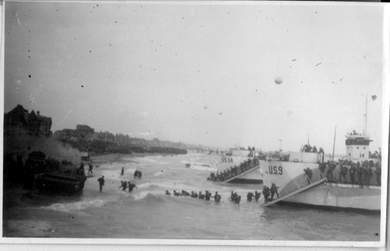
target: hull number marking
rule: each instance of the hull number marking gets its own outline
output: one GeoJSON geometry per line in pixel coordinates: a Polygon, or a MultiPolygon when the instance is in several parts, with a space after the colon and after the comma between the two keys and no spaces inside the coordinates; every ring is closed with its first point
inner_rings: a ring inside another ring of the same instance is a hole
{"type": "Polygon", "coordinates": [[[272,165],[268,166],[269,172],[269,174],[274,175],[281,175],[283,174],[283,170],[282,166],[270,166],[272,165]]]}

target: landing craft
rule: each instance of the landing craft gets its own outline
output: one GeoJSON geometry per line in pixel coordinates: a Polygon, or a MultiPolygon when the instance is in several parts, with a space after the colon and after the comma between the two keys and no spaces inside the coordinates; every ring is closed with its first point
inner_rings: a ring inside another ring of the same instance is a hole
{"type": "Polygon", "coordinates": [[[277,202],[284,202],[298,204],[302,204],[325,207],[358,209],[376,211],[380,210],[381,189],[380,182],[380,157],[370,158],[369,149],[370,138],[365,135],[354,132],[347,135],[345,141],[347,154],[345,158],[337,161],[332,160],[325,162],[323,152],[306,152],[308,151],[281,153],[279,158],[269,158],[266,160],[260,160],[260,169],[264,185],[270,187],[273,183],[277,186],[280,195],[279,199],[265,204],[265,206],[269,206],[277,202]],[[359,176],[356,171],[352,175],[350,171],[352,166],[360,168],[360,172],[364,172],[359,176]],[[307,170],[311,170],[309,178],[307,170]]]}
{"type": "Polygon", "coordinates": [[[35,181],[36,187],[41,191],[45,191],[53,193],[61,193],[72,194],[80,192],[83,190],[86,179],[86,177],[83,171],[79,171],[76,169],[71,170],[58,171],[40,174],[36,176],[35,181]]]}
{"type": "Polygon", "coordinates": [[[70,162],[65,162],[63,161],[60,167],[55,170],[47,171],[39,173],[34,176],[34,184],[37,189],[43,192],[71,194],[78,193],[82,191],[84,187],[85,182],[87,178],[83,166],[77,167],[70,162]]]}
{"type": "MultiPolygon", "coordinates": [[[[369,145],[371,141],[367,133],[367,105],[368,99],[366,95],[365,103],[364,124],[364,128],[362,133],[353,132],[346,135],[345,146],[346,144],[346,156],[342,159],[334,161],[334,149],[336,138],[336,128],[333,140],[333,151],[331,160],[325,161],[324,151],[316,151],[308,144],[303,147],[300,152],[293,152],[285,153],[283,158],[269,158],[259,162],[264,185],[269,187],[275,184],[279,191],[280,197],[273,201],[265,203],[265,206],[269,206],[279,202],[286,202],[290,203],[311,205],[324,207],[347,208],[376,211],[380,211],[381,191],[381,153],[377,154],[371,155],[369,151],[369,145]]],[[[372,100],[376,99],[376,95],[372,95],[372,100]]]]}
{"type": "Polygon", "coordinates": [[[248,185],[250,184],[255,185],[262,184],[262,181],[259,177],[259,167],[258,162],[259,156],[256,156],[255,148],[242,148],[233,148],[228,151],[222,159],[222,163],[219,164],[220,167],[217,173],[212,172],[207,179],[210,181],[224,183],[246,184],[248,185]]]}

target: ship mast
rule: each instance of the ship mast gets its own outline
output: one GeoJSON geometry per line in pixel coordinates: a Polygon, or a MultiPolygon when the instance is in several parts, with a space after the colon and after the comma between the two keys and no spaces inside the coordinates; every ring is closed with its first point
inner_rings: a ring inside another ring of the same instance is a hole
{"type": "Polygon", "coordinates": [[[279,139],[279,144],[280,152],[282,152],[282,139],[279,139]]]}
{"type": "Polygon", "coordinates": [[[333,142],[332,157],[332,161],[334,161],[335,148],[336,134],[336,127],[335,125],[334,132],[333,142]]]}
{"type": "Polygon", "coordinates": [[[367,95],[365,97],[365,106],[364,121],[363,135],[366,136],[367,136],[367,125],[368,117],[367,119],[368,115],[368,110],[367,108],[368,104],[367,106],[368,102],[367,95]]]}

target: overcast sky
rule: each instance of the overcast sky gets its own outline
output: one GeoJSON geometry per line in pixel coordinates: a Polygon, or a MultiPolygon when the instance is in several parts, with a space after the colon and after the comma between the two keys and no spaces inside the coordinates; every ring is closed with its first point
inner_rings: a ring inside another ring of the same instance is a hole
{"type": "Polygon", "coordinates": [[[337,125],[336,153],[345,153],[344,135],[353,129],[361,131],[363,126],[364,96],[377,95],[377,99],[368,103],[368,131],[373,140],[372,149],[380,146],[381,131],[382,73],[382,10],[377,7],[359,7],[356,3],[340,6],[318,6],[268,3],[255,5],[160,4],[70,3],[42,3],[38,4],[7,2],[5,21],[5,113],[19,104],[53,118],[53,130],[72,128],[82,122],[96,129],[128,134],[138,137],[154,138],[216,146],[251,145],[267,150],[278,149],[281,138],[283,150],[298,150],[310,137],[310,142],[331,152],[334,127],[337,125]]]}

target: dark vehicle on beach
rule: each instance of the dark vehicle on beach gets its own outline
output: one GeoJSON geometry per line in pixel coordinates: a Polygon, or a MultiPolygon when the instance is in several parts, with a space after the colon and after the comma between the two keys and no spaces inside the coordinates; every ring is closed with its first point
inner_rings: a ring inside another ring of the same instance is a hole
{"type": "Polygon", "coordinates": [[[26,163],[25,186],[28,188],[35,188],[42,191],[53,193],[61,193],[70,194],[82,191],[86,178],[83,163],[79,168],[71,162],[66,160],[60,161],[50,158],[46,158],[44,152],[36,151],[30,153],[26,163]]]}
{"type": "Polygon", "coordinates": [[[70,194],[81,192],[83,190],[85,182],[87,178],[84,171],[83,167],[78,168],[72,167],[74,168],[70,168],[63,170],[59,170],[51,172],[43,173],[36,175],[35,180],[35,187],[40,191],[55,193],[59,193],[70,194]]]}
{"type": "Polygon", "coordinates": [[[47,172],[48,168],[47,162],[46,160],[46,156],[43,152],[39,151],[34,151],[30,153],[29,154],[23,169],[23,176],[22,174],[23,179],[24,187],[30,190],[33,186],[34,180],[35,175],[42,173],[47,172]]]}
{"type": "Polygon", "coordinates": [[[26,162],[26,167],[30,172],[35,173],[43,172],[47,170],[46,160],[46,156],[43,152],[39,151],[34,151],[29,154],[27,159],[26,162]]]}

